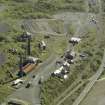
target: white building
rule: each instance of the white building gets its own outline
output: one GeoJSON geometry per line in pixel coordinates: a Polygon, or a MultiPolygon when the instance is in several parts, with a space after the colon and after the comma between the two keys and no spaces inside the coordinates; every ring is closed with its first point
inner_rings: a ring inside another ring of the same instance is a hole
{"type": "Polygon", "coordinates": [[[63,66],[71,67],[70,66],[70,65],[66,60],[63,64],[63,66]]]}
{"type": "Polygon", "coordinates": [[[29,56],[27,59],[28,61],[34,63],[38,63],[36,62],[40,59],[38,58],[34,58],[36,57],[29,56]]]}
{"type": "Polygon", "coordinates": [[[61,73],[64,68],[62,65],[60,68],[55,71],[54,72],[55,75],[61,74],[61,73]]]}
{"type": "Polygon", "coordinates": [[[78,43],[82,40],[80,38],[76,37],[72,37],[70,40],[71,43],[78,43]]]}
{"type": "Polygon", "coordinates": [[[31,36],[31,33],[27,32],[25,33],[29,36],[31,36]]]}
{"type": "Polygon", "coordinates": [[[13,81],[12,85],[16,85],[20,83],[24,83],[24,80],[20,79],[16,79],[18,80],[13,81]]]}
{"type": "Polygon", "coordinates": [[[45,41],[42,40],[39,44],[39,48],[43,50],[47,49],[46,48],[46,44],[45,41]]]}
{"type": "Polygon", "coordinates": [[[68,79],[68,75],[64,75],[63,77],[64,79],[68,79]]]}

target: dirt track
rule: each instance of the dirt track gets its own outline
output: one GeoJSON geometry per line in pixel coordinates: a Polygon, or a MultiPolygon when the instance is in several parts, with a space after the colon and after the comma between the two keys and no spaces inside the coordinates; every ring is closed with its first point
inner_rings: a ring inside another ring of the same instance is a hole
{"type": "MultiPolygon", "coordinates": [[[[36,86],[33,86],[35,87],[30,89],[32,90],[26,91],[28,90],[24,88],[24,87],[20,89],[13,93],[10,97],[15,97],[19,99],[28,100],[27,101],[32,103],[32,105],[35,105],[40,104],[40,87],[37,86],[37,84],[37,83],[41,76],[44,76],[46,80],[49,77],[52,71],[49,69],[52,68],[54,65],[54,63],[56,59],[56,55],[50,62],[49,61],[47,65],[45,62],[44,66],[43,66],[40,68],[39,69],[38,75],[34,81],[34,84],[36,84],[36,86]],[[29,99],[29,98],[27,99],[27,95],[28,93],[30,98],[31,97],[33,97],[29,99]],[[36,89],[36,93],[35,91],[36,89]]],[[[75,33],[76,35],[75,36],[79,35],[77,36],[85,35],[86,31],[85,32],[85,27],[90,26],[89,21],[89,20],[92,14],[93,16],[94,14],[79,13],[75,13],[67,12],[66,13],[58,14],[59,15],[54,15],[54,20],[56,19],[61,21],[61,18],[65,25],[64,29],[68,24],[68,23],[73,22],[73,23],[76,28],[76,33],[75,33]],[[87,16],[88,14],[88,18],[87,16]],[[62,18],[63,17],[65,18],[62,18]]],[[[41,29],[41,31],[44,31],[44,27],[48,27],[46,32],[44,33],[51,33],[58,36],[58,33],[56,33],[52,30],[50,28],[46,22],[43,22],[43,27],[39,24],[43,21],[46,21],[41,19],[39,19],[37,24],[39,28],[39,34],[41,29]]],[[[36,28],[32,26],[34,25],[35,26],[31,20],[27,21],[25,21],[26,30],[32,33],[33,33],[37,32],[33,29],[36,28]]],[[[32,72],[29,76],[30,79],[34,73],[32,72]]],[[[61,34],[64,35],[64,33],[61,34]]],[[[46,20],[47,22],[47,19],[46,20]]],[[[48,20],[49,22],[49,19],[48,20]]],[[[51,20],[52,22],[52,19],[51,20]]]]}
{"type": "MultiPolygon", "coordinates": [[[[53,60],[57,57],[55,57],[50,61],[52,62],[48,62],[47,66],[45,62],[45,65],[41,68],[39,68],[39,75],[38,75],[34,81],[34,84],[36,84],[34,87],[34,88],[29,89],[29,91],[26,90],[28,89],[24,89],[24,87],[18,90],[13,94],[9,97],[14,97],[29,101],[30,102],[31,100],[32,105],[35,105],[40,104],[40,87],[37,85],[37,82],[42,75],[45,77],[48,77],[44,79],[47,79],[52,71],[49,71],[50,68],[53,67],[55,60],[53,60]],[[32,98],[28,99],[30,98],[27,99],[27,95],[32,98]],[[43,72],[40,72],[41,71],[43,70],[43,72]]],[[[85,33],[85,28],[89,26],[90,27],[89,21],[90,17],[94,15],[95,14],[88,13],[90,14],[84,13],[76,13],[67,12],[59,14],[53,16],[53,18],[61,21],[62,19],[64,26],[65,27],[63,27],[65,31],[66,34],[67,30],[65,28],[67,28],[69,22],[70,23],[72,22],[76,29],[76,33],[74,34],[81,36],[79,35],[84,35],[85,33]],[[81,27],[82,25],[82,29],[81,27]]],[[[40,19],[36,21],[39,21],[33,24],[33,21],[32,20],[26,21],[25,22],[26,30],[32,33],[36,33],[36,31],[35,29],[37,29],[35,25],[39,26],[38,27],[38,30],[40,31],[37,31],[38,34],[38,32],[41,33],[41,32],[45,34],[46,33],[50,34],[52,33],[54,35],[58,35],[58,33],[57,33],[51,29],[51,26],[50,28],[47,22],[44,21],[46,20],[40,20],[40,19]],[[46,29],[48,31],[45,31],[45,27],[46,29]]],[[[30,77],[28,78],[30,78],[32,74],[28,76],[30,77]]],[[[64,33],[60,33],[63,35],[64,35],[64,33]]],[[[49,22],[49,19],[48,20],[49,22]]]]}
{"type": "Polygon", "coordinates": [[[105,105],[105,80],[100,81],[96,82],[96,83],[92,89],[88,94],[81,104],[79,105],[105,105]]]}
{"type": "Polygon", "coordinates": [[[0,65],[2,65],[5,61],[6,58],[5,58],[4,54],[0,53],[0,65]]]}

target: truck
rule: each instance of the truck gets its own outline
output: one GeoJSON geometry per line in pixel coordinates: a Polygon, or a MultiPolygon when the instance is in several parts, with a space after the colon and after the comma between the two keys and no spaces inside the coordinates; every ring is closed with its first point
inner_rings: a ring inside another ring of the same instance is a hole
{"type": "Polygon", "coordinates": [[[25,75],[30,72],[34,69],[36,69],[34,68],[38,65],[39,61],[39,58],[35,58],[30,56],[30,57],[27,58],[27,64],[22,67],[22,71],[19,71],[19,74],[22,73],[25,75]]]}
{"type": "Polygon", "coordinates": [[[38,65],[36,64],[30,64],[32,63],[26,65],[29,65],[24,69],[23,70],[24,73],[26,74],[30,72],[34,69],[36,69],[34,68],[38,65]]]}
{"type": "Polygon", "coordinates": [[[28,64],[26,66],[25,65],[23,69],[24,73],[27,73],[31,71],[37,66],[39,58],[35,58],[30,56],[30,57],[27,58],[28,64]]]}

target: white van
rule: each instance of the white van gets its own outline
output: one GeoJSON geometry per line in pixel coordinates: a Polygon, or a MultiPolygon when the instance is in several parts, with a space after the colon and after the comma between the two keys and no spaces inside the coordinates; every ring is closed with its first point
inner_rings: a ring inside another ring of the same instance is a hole
{"type": "Polygon", "coordinates": [[[16,79],[18,80],[13,81],[12,86],[20,84],[23,84],[24,82],[24,80],[20,79],[16,79]]]}

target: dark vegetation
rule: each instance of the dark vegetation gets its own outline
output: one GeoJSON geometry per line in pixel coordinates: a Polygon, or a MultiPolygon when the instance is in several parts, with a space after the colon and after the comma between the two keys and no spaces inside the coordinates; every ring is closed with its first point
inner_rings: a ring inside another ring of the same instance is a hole
{"type": "Polygon", "coordinates": [[[97,1],[92,0],[94,1],[90,0],[88,3],[89,7],[89,12],[95,13],[99,13],[99,6],[97,5],[97,1]]]}
{"type": "Polygon", "coordinates": [[[105,0],[102,0],[102,4],[103,12],[105,12],[105,0]]]}
{"type": "Polygon", "coordinates": [[[39,18],[43,18],[43,17],[47,18],[51,18],[51,15],[60,11],[67,11],[65,10],[70,11],[76,12],[79,11],[85,11],[84,6],[84,1],[82,0],[77,0],[79,1],[75,0],[34,0],[36,1],[32,0],[34,1],[30,0],[32,1],[28,0],[27,1],[21,0],[23,1],[19,0],[20,1],[16,0],[3,0],[0,2],[5,4],[6,5],[10,7],[8,8],[7,8],[4,14],[6,16],[8,16],[14,18],[35,18],[33,19],[39,18]]]}
{"type": "MultiPolygon", "coordinates": [[[[61,81],[59,78],[54,78],[52,77],[47,81],[43,84],[42,89],[42,105],[49,105],[49,103],[53,103],[54,100],[63,92],[69,87],[70,87],[75,80],[79,77],[81,77],[83,81],[89,78],[97,71],[99,66],[100,66],[103,55],[103,49],[101,49],[100,51],[99,46],[102,46],[102,43],[97,43],[96,32],[95,30],[90,30],[87,35],[86,34],[84,40],[82,40],[82,42],[76,46],[75,47],[75,51],[80,52],[84,52],[88,54],[88,58],[85,60],[78,59],[78,60],[75,64],[70,66],[70,71],[69,78],[66,80],[61,81]]],[[[74,98],[74,94],[72,98],[71,96],[71,99],[76,99],[74,98]]],[[[75,96],[76,97],[77,97],[77,95],[75,96]]],[[[104,48],[103,46],[102,48],[104,48]]],[[[82,88],[84,88],[83,86],[82,88]]]]}
{"type": "MultiPolygon", "coordinates": [[[[64,11],[77,12],[81,12],[85,11],[84,4],[84,0],[0,0],[0,4],[4,5],[6,9],[1,13],[0,14],[0,20],[4,22],[9,24],[10,29],[6,32],[0,33],[0,51],[2,51],[5,55],[7,59],[5,63],[5,65],[1,65],[0,68],[0,103],[11,93],[12,89],[7,87],[9,86],[3,84],[6,80],[10,80],[17,77],[15,75],[18,70],[18,57],[19,56],[8,53],[8,49],[12,47],[17,49],[18,52],[20,52],[24,53],[24,50],[20,46],[26,43],[22,42],[18,42],[16,39],[17,36],[22,34],[23,30],[21,29],[19,24],[20,24],[22,19],[27,19],[52,18],[53,13],[56,13],[64,11]],[[13,77],[11,77],[11,72],[13,75],[13,77]]],[[[101,62],[102,57],[103,55],[104,39],[98,44],[96,40],[96,33],[92,32],[90,32],[85,40],[75,48],[78,52],[83,51],[85,51],[89,56],[89,57],[86,61],[82,61],[80,60],[75,64],[77,65],[70,67],[71,72],[68,79],[64,81],[59,80],[61,79],[55,78],[51,78],[43,84],[42,91],[42,101],[43,105],[50,105],[51,102],[58,96],[68,87],[71,85],[74,80],[80,76],[81,76],[83,80],[88,78],[95,73],[101,62]],[[101,46],[102,48],[103,49],[99,50],[101,46]],[[83,72],[82,76],[81,72],[83,72]]],[[[45,59],[49,56],[49,53],[51,53],[49,49],[48,48],[46,52],[41,52],[37,49],[36,44],[37,46],[38,41],[43,39],[43,35],[38,35],[41,36],[32,40],[32,55],[36,55],[44,60],[45,59]]],[[[65,44],[65,39],[56,39],[58,40],[52,39],[55,40],[56,49],[54,45],[55,53],[62,54],[65,49],[66,43],[65,44]],[[61,44],[56,45],[59,40],[61,44]]],[[[61,28],[57,30],[53,27],[55,31],[60,32],[61,28]]],[[[52,47],[53,40],[52,42],[49,40],[51,43],[50,47],[52,47]]]]}
{"type": "MultiPolygon", "coordinates": [[[[103,13],[102,11],[102,16],[101,20],[102,24],[103,28],[102,26],[103,32],[103,40],[102,41],[104,45],[105,33],[105,29],[104,31],[105,25],[105,0],[102,0],[102,7],[103,11],[102,9],[103,13]]],[[[104,71],[101,76],[100,78],[104,78],[105,76],[105,71],[104,71]]]]}
{"type": "MultiPolygon", "coordinates": [[[[78,44],[75,48],[76,51],[80,52],[84,52],[88,54],[88,59],[84,60],[85,61],[78,60],[78,62],[76,62],[75,66],[71,66],[70,69],[71,73],[69,75],[69,79],[65,81],[61,81],[57,78],[52,78],[52,77],[42,85],[42,105],[50,105],[48,104],[53,103],[56,98],[61,95],[62,92],[67,89],[67,87],[72,85],[72,83],[76,78],[81,77],[83,81],[91,77],[98,69],[101,63],[101,62],[103,55],[105,44],[105,33],[104,29],[105,25],[104,22],[105,24],[105,0],[103,0],[102,5],[103,3],[103,11],[104,11],[101,18],[102,28],[101,26],[102,32],[101,30],[101,35],[98,34],[96,30],[92,30],[88,32],[88,33],[82,41],[82,43],[78,44]]],[[[64,105],[68,105],[68,103],[72,105],[72,104],[81,92],[83,90],[84,86],[83,86],[66,100],[61,104],[64,105]]],[[[90,4],[90,13],[91,12],[99,13],[98,8],[94,7],[93,6],[92,8],[90,4]]],[[[105,72],[103,72],[102,77],[105,76],[105,72]]]]}

